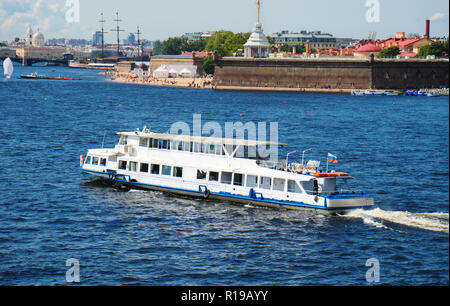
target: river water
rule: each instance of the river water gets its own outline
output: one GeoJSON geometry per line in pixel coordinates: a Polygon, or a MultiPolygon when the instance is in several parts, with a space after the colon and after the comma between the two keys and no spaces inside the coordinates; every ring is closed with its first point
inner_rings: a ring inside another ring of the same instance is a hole
{"type": "Polygon", "coordinates": [[[2,160],[0,194],[0,285],[66,285],[67,259],[77,259],[80,267],[80,285],[284,285],[293,286],[316,285],[372,285],[366,275],[375,259],[379,266],[379,285],[449,285],[449,97],[353,97],[348,95],[236,92],[143,86],[113,83],[91,70],[74,70],[62,68],[16,66],[15,76],[36,72],[53,76],[82,77],[81,81],[35,80],[0,80],[0,149],[2,160]],[[338,156],[340,162],[334,169],[351,173],[355,177],[358,188],[374,195],[376,206],[370,210],[358,210],[346,216],[323,216],[307,212],[296,212],[236,205],[226,202],[178,197],[164,193],[145,191],[118,192],[95,182],[79,171],[79,156],[90,148],[111,147],[117,142],[116,132],[134,130],[148,124],[153,131],[166,132],[174,122],[183,121],[192,124],[193,114],[201,114],[203,122],[278,122],[279,142],[290,144],[280,155],[295,150],[313,149],[306,157],[324,162],[328,152],[338,156]]]}

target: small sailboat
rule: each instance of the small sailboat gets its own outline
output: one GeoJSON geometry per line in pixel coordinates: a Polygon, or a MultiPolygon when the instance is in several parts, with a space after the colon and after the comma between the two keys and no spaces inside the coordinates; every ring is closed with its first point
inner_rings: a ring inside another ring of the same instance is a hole
{"type": "Polygon", "coordinates": [[[6,75],[6,79],[10,79],[13,73],[14,69],[13,64],[10,58],[8,56],[8,58],[4,60],[3,66],[4,70],[4,74],[6,75]]]}

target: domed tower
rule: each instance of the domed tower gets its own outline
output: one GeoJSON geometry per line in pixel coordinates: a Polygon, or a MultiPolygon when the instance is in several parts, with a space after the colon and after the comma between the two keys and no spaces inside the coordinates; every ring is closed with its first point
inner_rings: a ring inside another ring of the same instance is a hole
{"type": "Polygon", "coordinates": [[[45,44],[45,40],[44,36],[40,31],[38,27],[38,31],[33,35],[32,42],[32,44],[36,46],[43,46],[45,44]]]}
{"type": "Polygon", "coordinates": [[[26,41],[26,45],[28,46],[32,45],[33,33],[32,29],[30,25],[28,25],[25,41],[26,41]]]}
{"type": "Polygon", "coordinates": [[[260,21],[260,16],[261,4],[260,0],[257,0],[258,10],[258,15],[257,22],[253,31],[253,32],[244,46],[245,57],[257,58],[268,57],[270,51],[271,45],[263,32],[262,25],[260,21]]]}

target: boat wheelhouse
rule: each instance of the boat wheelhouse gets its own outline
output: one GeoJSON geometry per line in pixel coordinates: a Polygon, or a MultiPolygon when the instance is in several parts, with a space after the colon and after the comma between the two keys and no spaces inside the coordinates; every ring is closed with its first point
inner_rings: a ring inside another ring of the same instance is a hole
{"type": "Polygon", "coordinates": [[[86,157],[82,156],[80,162],[82,171],[101,178],[118,188],[126,190],[130,188],[140,188],[213,199],[227,200],[240,203],[271,207],[301,210],[305,209],[326,213],[340,213],[353,209],[374,206],[374,200],[370,195],[350,190],[347,181],[353,178],[346,173],[326,172],[319,171],[320,161],[311,161],[304,163],[289,163],[288,160],[274,161],[264,156],[269,147],[286,146],[286,144],[251,140],[220,138],[154,133],[145,128],[134,132],[119,132],[120,140],[113,149],[94,149],[88,150],[86,157]]]}

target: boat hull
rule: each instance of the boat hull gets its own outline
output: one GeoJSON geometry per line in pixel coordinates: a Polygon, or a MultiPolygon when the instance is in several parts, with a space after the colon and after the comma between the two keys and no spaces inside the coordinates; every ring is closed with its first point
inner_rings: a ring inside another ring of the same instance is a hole
{"type": "Polygon", "coordinates": [[[86,173],[102,179],[106,183],[121,190],[128,191],[130,188],[165,192],[173,194],[196,197],[197,198],[221,200],[222,201],[230,201],[238,204],[281,209],[304,211],[311,211],[322,214],[331,215],[344,214],[352,210],[368,208],[374,206],[374,200],[369,195],[359,194],[336,196],[332,196],[316,197],[316,199],[323,198],[324,206],[320,206],[301,202],[294,202],[265,198],[257,198],[225,192],[210,192],[206,193],[204,189],[192,190],[155,185],[139,182],[135,180],[128,180],[122,176],[111,176],[111,172],[99,172],[81,169],[86,173]]]}

